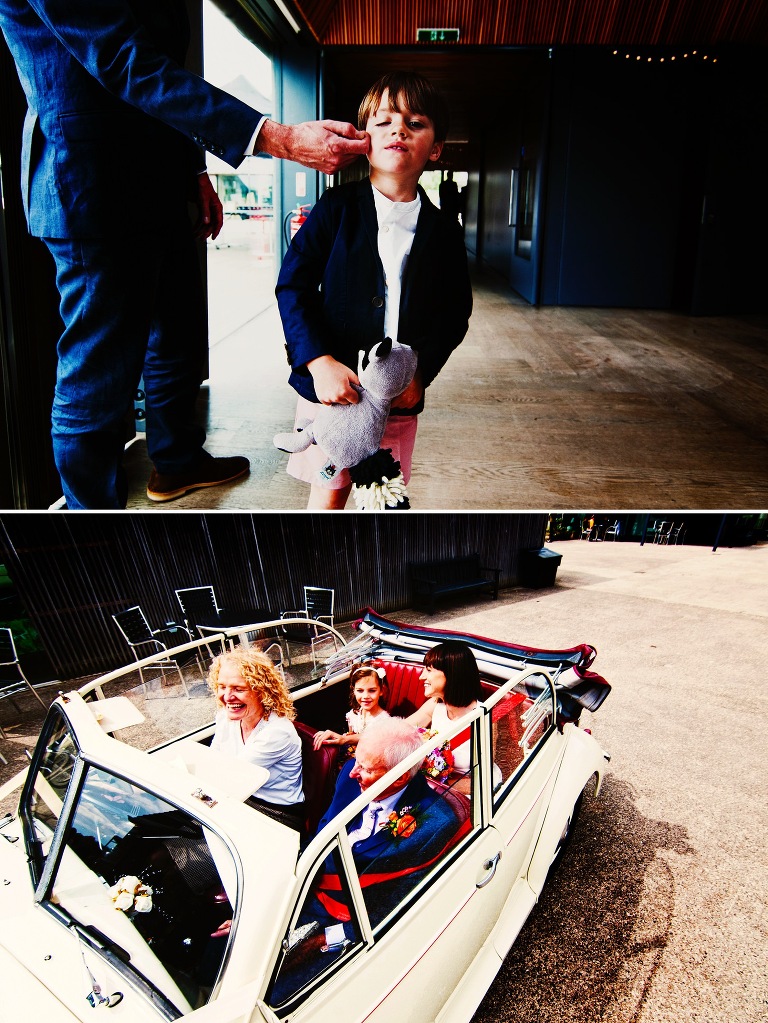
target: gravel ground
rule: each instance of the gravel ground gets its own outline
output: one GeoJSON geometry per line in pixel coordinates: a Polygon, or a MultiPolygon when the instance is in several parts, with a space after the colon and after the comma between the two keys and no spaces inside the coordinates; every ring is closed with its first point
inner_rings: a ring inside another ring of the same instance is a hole
{"type": "MultiPolygon", "coordinates": [[[[613,758],[600,796],[585,801],[573,840],[475,1017],[473,1023],[681,1023],[755,1023],[768,1020],[768,857],[765,838],[768,819],[768,705],[764,697],[764,653],[768,646],[768,546],[713,551],[702,548],[571,541],[550,546],[563,556],[555,587],[541,590],[508,589],[498,600],[443,608],[431,619],[415,611],[398,611],[396,617],[545,647],[590,642],[599,649],[595,667],[614,687],[599,713],[584,721],[613,758]]],[[[25,745],[33,745],[40,715],[25,702],[23,718],[0,748],[18,770],[25,745]]],[[[12,772],[0,763],[0,781],[12,772]]]]}
{"type": "Polygon", "coordinates": [[[554,589],[527,594],[518,603],[457,618],[451,625],[536,645],[589,642],[599,649],[595,667],[614,686],[610,697],[588,725],[613,759],[600,797],[585,803],[572,843],[477,1014],[474,1023],[560,1023],[564,1021],[615,1023],[753,1023],[768,1020],[768,855],[766,851],[768,749],[764,667],[768,638],[768,547],[712,550],[700,548],[576,542],[551,545],[564,556],[554,589]]]}

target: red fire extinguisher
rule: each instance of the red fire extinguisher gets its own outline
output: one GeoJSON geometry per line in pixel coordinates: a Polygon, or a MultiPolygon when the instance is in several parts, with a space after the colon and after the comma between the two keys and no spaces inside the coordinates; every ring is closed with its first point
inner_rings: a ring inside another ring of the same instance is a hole
{"type": "Polygon", "coordinates": [[[292,240],[306,220],[309,212],[311,208],[311,204],[299,205],[292,213],[290,221],[290,239],[292,240]]]}

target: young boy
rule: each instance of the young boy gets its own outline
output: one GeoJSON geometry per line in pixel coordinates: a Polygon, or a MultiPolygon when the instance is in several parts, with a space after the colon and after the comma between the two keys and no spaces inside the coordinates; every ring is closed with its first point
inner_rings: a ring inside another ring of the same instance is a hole
{"type": "MultiPolygon", "coordinates": [[[[418,368],[412,384],[393,402],[381,448],[390,448],[408,483],[418,414],[424,408],[424,391],[465,336],[473,303],[463,240],[458,226],[433,206],[417,183],[426,165],[439,159],[448,130],[448,114],[443,100],[427,80],[413,73],[399,72],[383,76],[370,88],[360,107],[357,124],[370,135],[370,177],[325,191],[292,243],[282,265],[276,289],[291,368],[290,382],[299,394],[297,419],[313,419],[318,404],[355,404],[358,400],[357,356],[388,336],[418,352],[418,368]]],[[[315,475],[327,459],[316,444],[305,451],[289,456],[288,473],[311,484],[309,509],[343,509],[352,487],[346,469],[322,486],[315,475]]]]}

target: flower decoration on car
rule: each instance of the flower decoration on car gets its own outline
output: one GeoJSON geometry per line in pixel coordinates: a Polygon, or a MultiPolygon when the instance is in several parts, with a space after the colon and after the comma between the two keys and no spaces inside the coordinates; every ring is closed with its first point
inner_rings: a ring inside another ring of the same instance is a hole
{"type": "Polygon", "coordinates": [[[127,875],[121,878],[109,890],[116,909],[126,912],[147,913],[152,910],[152,899],[153,889],[141,881],[137,876],[127,875]]]}
{"type": "MultiPolygon", "coordinates": [[[[444,784],[448,779],[455,766],[455,760],[449,741],[447,741],[427,755],[420,770],[427,778],[444,784]]],[[[424,736],[425,740],[431,739],[438,732],[425,729],[418,729],[424,736]]]]}
{"type": "Polygon", "coordinates": [[[385,830],[389,832],[394,839],[408,838],[414,833],[418,825],[416,817],[417,807],[405,806],[390,813],[388,818],[381,826],[381,830],[385,830]]]}

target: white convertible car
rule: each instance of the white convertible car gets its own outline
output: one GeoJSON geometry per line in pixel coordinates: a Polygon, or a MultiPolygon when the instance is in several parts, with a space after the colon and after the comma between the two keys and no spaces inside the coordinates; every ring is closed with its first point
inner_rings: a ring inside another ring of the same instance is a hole
{"type": "Polygon", "coordinates": [[[248,765],[233,766],[209,748],[214,716],[214,698],[174,702],[204,709],[206,723],[150,750],[140,748],[148,728],[127,696],[109,697],[107,685],[119,671],[55,700],[26,772],[3,787],[0,798],[20,789],[18,810],[0,821],[0,966],[3,1018],[61,1023],[89,1019],[98,1007],[117,1023],[165,1020],[372,1023],[470,1020],[538,897],[550,869],[568,839],[584,789],[599,785],[608,757],[580,722],[583,710],[596,711],[611,687],[588,669],[596,653],[588,644],[560,651],[527,649],[507,642],[391,622],[368,610],[353,641],[332,655],[323,677],[293,691],[303,745],[307,820],[303,835],[244,803],[267,772],[248,765]],[[411,843],[414,869],[399,871],[396,901],[383,907],[374,899],[376,864],[356,865],[345,826],[372,797],[434,748],[433,738],[317,833],[317,824],[330,803],[337,769],[337,748],[311,746],[315,728],[341,727],[347,706],[349,665],[364,659],[387,670],[390,713],[409,714],[425,699],[420,665],[427,648],[449,637],[469,642],[480,667],[485,701],[453,728],[471,741],[471,768],[460,787],[431,779],[432,790],[457,821],[449,841],[424,859],[418,826],[392,841],[411,843]],[[311,918],[323,887],[343,924],[332,941],[311,918]]]}

